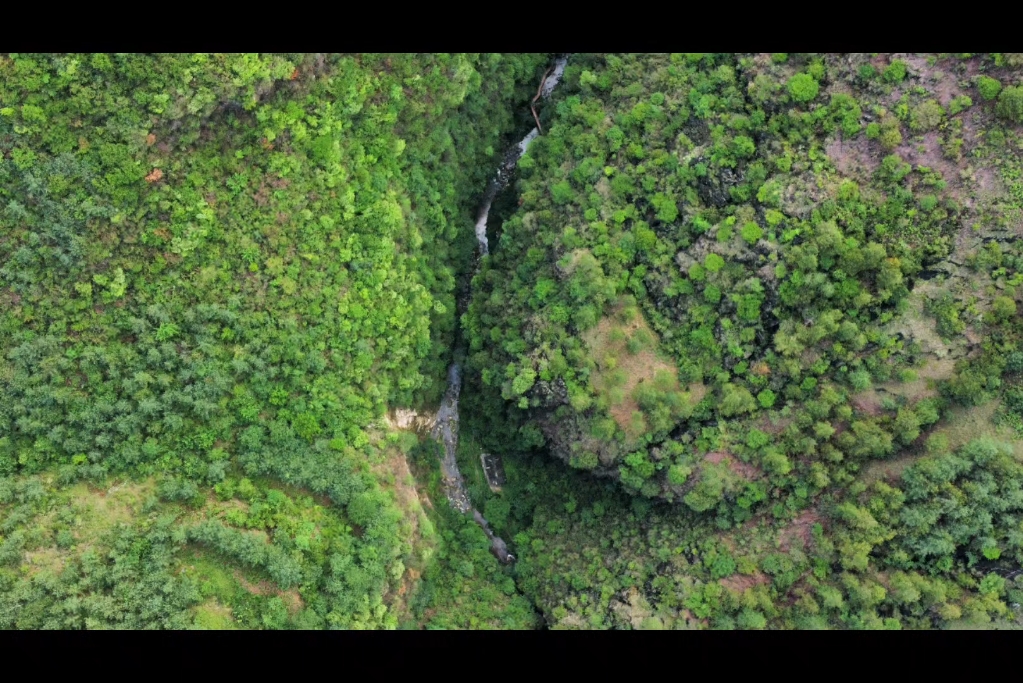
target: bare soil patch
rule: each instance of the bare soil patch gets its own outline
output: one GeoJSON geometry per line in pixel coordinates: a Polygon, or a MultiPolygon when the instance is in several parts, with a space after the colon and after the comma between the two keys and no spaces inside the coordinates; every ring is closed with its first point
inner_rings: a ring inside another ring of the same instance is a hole
{"type": "Polygon", "coordinates": [[[929,131],[918,137],[907,135],[905,141],[895,150],[902,159],[916,166],[921,166],[929,168],[940,173],[942,178],[947,184],[945,192],[961,203],[970,204],[971,189],[968,184],[969,176],[965,179],[960,172],[960,164],[954,162],[946,157],[940,145],[940,137],[938,131],[929,131]]]}
{"type": "Polygon", "coordinates": [[[282,590],[270,581],[260,580],[254,583],[247,579],[240,570],[234,570],[233,575],[243,589],[252,594],[261,596],[268,595],[280,597],[284,603],[289,613],[293,615],[303,608],[304,603],[297,588],[282,590]]]}
{"type": "Polygon", "coordinates": [[[881,415],[884,411],[882,404],[883,399],[876,389],[870,389],[850,397],[850,402],[855,410],[859,413],[869,416],[874,417],[881,415]]]}
{"type": "Polygon", "coordinates": [[[704,462],[714,464],[718,464],[724,462],[733,473],[747,480],[753,480],[760,477],[762,473],[760,469],[751,464],[743,462],[731,454],[726,452],[710,452],[704,457],[704,462]]]}
{"type": "Polygon", "coordinates": [[[869,178],[877,169],[881,165],[879,156],[865,136],[858,136],[851,140],[846,140],[839,136],[835,136],[825,147],[825,152],[840,173],[846,176],[861,178],[869,178]]]}
{"type": "Polygon", "coordinates": [[[798,542],[804,549],[809,548],[812,542],[812,531],[814,524],[820,523],[822,519],[817,510],[811,508],[802,512],[787,526],[779,532],[778,543],[779,547],[783,552],[787,552],[798,542]]]}
{"type": "Polygon", "coordinates": [[[757,586],[769,584],[771,580],[768,576],[759,571],[751,575],[736,574],[719,580],[718,583],[723,587],[727,589],[741,594],[747,590],[757,586]]]}

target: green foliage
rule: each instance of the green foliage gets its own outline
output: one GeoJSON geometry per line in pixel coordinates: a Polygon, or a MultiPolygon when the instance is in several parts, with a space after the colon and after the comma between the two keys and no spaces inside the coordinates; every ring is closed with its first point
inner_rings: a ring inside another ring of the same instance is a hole
{"type": "MultiPolygon", "coordinates": [[[[876,131],[876,136],[879,140],[883,148],[889,151],[893,150],[900,145],[903,139],[900,128],[900,124],[897,118],[890,116],[882,118],[881,122],[874,131],[876,131]]],[[[871,137],[871,130],[868,130],[868,137],[871,137]]]]}
{"type": "MultiPolygon", "coordinates": [[[[427,556],[425,565],[419,564],[423,577],[414,586],[408,600],[409,613],[402,628],[451,629],[518,629],[537,628],[537,616],[528,601],[516,591],[515,582],[490,553],[490,544],[482,529],[468,516],[459,513],[448,505],[428,509],[420,523],[428,519],[423,539],[429,544],[422,550],[427,556]]],[[[413,449],[412,469],[432,500],[444,500],[440,468],[440,444],[428,438],[413,449]]],[[[511,535],[505,530],[515,523],[516,507],[510,504],[510,498],[498,496],[478,504],[489,522],[507,538],[511,535]]],[[[478,463],[478,450],[473,458],[478,463]]]]}
{"type": "Polygon", "coordinates": [[[953,116],[973,106],[973,101],[968,95],[961,95],[954,98],[949,102],[948,111],[949,116],[953,116]]]}
{"type": "Polygon", "coordinates": [[[752,449],[759,449],[769,444],[770,442],[770,437],[765,433],[757,429],[751,429],[747,437],[747,446],[752,449]]]}
{"type": "Polygon", "coordinates": [[[702,470],[699,480],[696,485],[684,498],[685,504],[696,512],[704,512],[715,508],[724,498],[734,485],[733,479],[726,467],[719,465],[715,466],[705,466],[702,470]]]}
{"type": "Polygon", "coordinates": [[[4,201],[27,207],[5,217],[2,280],[36,302],[33,314],[5,309],[2,340],[6,349],[28,348],[43,330],[42,347],[16,361],[23,372],[4,385],[13,412],[0,416],[14,444],[31,444],[43,433],[52,434],[44,462],[66,462],[81,452],[111,468],[203,471],[206,442],[222,441],[229,452],[272,472],[290,453],[326,436],[362,446],[361,429],[390,403],[439,394],[454,324],[454,267],[472,251],[472,240],[454,241],[451,226],[469,211],[467,188],[491,171],[486,147],[511,121],[488,104],[538,63],[536,56],[509,59],[465,56],[373,57],[364,66],[352,57],[335,56],[321,68],[335,76],[270,87],[307,67],[300,56],[118,56],[97,61],[75,57],[76,73],[62,72],[66,59],[21,55],[5,62],[0,104],[28,98],[7,141],[36,156],[4,184],[4,201]],[[494,118],[455,148],[449,133],[488,108],[494,118]],[[24,381],[36,368],[59,358],[63,368],[34,389],[24,381]],[[434,172],[440,153],[453,153],[466,177],[434,172]],[[83,135],[74,149],[53,140],[75,120],[83,135]],[[41,408],[52,390],[69,394],[60,411],[41,408]],[[428,76],[405,96],[398,85],[404,73],[428,76]],[[56,279],[73,284],[77,296],[65,297],[56,279]],[[32,185],[44,190],[40,202],[26,202],[32,185]],[[371,62],[387,60],[394,69],[378,72],[371,62]],[[15,412],[37,415],[15,427],[15,412]],[[435,99],[428,111],[422,92],[435,99]],[[43,88],[42,75],[58,80],[43,88]],[[372,101],[373,91],[393,94],[372,101]]]}
{"type": "Polygon", "coordinates": [[[906,502],[898,516],[903,527],[896,545],[907,553],[911,566],[936,561],[939,567],[943,558],[954,563],[957,551],[963,547],[976,556],[995,547],[1023,559],[1023,546],[1013,531],[1016,520],[1023,510],[1023,502],[1019,492],[1023,470],[1007,447],[988,441],[973,441],[956,453],[941,455],[921,461],[904,475],[906,502]],[[935,493],[943,488],[947,493],[936,499],[935,493]]]}
{"type": "Polygon", "coordinates": [[[763,408],[772,408],[776,400],[776,395],[771,389],[766,389],[758,393],[757,398],[758,401],[763,408]]]}
{"type": "Polygon", "coordinates": [[[910,128],[914,131],[928,131],[934,129],[942,122],[945,113],[944,110],[936,100],[930,99],[922,102],[914,107],[910,113],[910,128]]]}
{"type": "Polygon", "coordinates": [[[1002,84],[997,79],[982,75],[976,79],[976,86],[978,91],[985,100],[990,101],[997,98],[1002,89],[1002,84]]]}
{"type": "Polygon", "coordinates": [[[720,411],[722,415],[729,417],[754,411],[756,408],[756,403],[748,389],[744,387],[731,384],[726,384],[724,388],[720,406],[720,411]]]}
{"type": "MultiPolygon", "coordinates": [[[[161,500],[147,494],[150,483],[98,481],[103,488],[96,494],[83,484],[67,489],[47,489],[32,477],[3,481],[20,500],[32,503],[32,515],[0,509],[0,519],[13,538],[29,539],[24,549],[52,559],[41,572],[27,571],[33,561],[22,553],[8,553],[8,562],[23,567],[22,577],[0,589],[0,611],[6,628],[228,628],[236,625],[248,628],[334,627],[339,628],[395,627],[395,608],[382,603],[383,594],[395,587],[404,568],[397,556],[403,552],[397,520],[401,517],[384,495],[368,514],[362,513],[363,539],[356,537],[344,518],[305,495],[289,495],[260,481],[225,479],[213,492],[177,478],[166,478],[154,487],[161,500]],[[280,599],[288,589],[317,598],[305,611],[288,610],[280,599]]],[[[354,505],[348,512],[359,515],[354,505]]]]}
{"type": "MultiPolygon", "coordinates": [[[[12,209],[0,215],[0,290],[6,292],[0,316],[0,342],[14,372],[1,371],[0,472],[22,476],[57,470],[63,483],[106,473],[166,476],[157,491],[166,504],[201,507],[203,486],[231,487],[237,475],[269,476],[326,497],[364,533],[337,542],[334,559],[295,560],[292,553],[210,520],[190,529],[188,538],[285,586],[304,585],[313,604],[302,623],[348,628],[394,626],[393,602],[402,567],[401,514],[364,467],[378,455],[367,430],[389,407],[433,400],[441,394],[456,326],[455,275],[470,262],[476,242],[471,230],[474,195],[493,173],[495,153],[517,121],[507,103],[528,100],[544,55],[11,55],[0,58],[0,151],[0,199],[12,209]]],[[[246,626],[280,626],[292,618],[277,601],[246,626]]],[[[302,531],[294,540],[303,553],[317,545],[302,531]]],[[[102,599],[106,577],[81,591],[102,599]]],[[[289,528],[291,511],[275,518],[276,529],[289,528]]],[[[173,623],[163,616],[133,626],[173,623]]]]}
{"type": "Polygon", "coordinates": [[[1005,320],[1014,316],[1017,311],[1017,307],[1016,302],[1012,298],[1005,296],[1000,296],[993,299],[991,310],[992,314],[999,320],[1005,320]]]}
{"type": "Polygon", "coordinates": [[[1014,123],[1023,123],[1023,86],[1010,86],[1003,89],[999,95],[996,110],[999,116],[1014,123]]]}
{"type": "Polygon", "coordinates": [[[742,227],[741,235],[744,240],[751,245],[755,244],[763,237],[763,230],[754,222],[748,222],[742,227]]]}
{"type": "Polygon", "coordinates": [[[804,103],[813,100],[817,95],[819,91],[819,86],[816,80],[810,75],[806,73],[797,73],[788,80],[787,85],[788,92],[796,102],[804,103]]]}
{"type": "MultiPolygon", "coordinates": [[[[820,392],[835,396],[838,386],[860,392],[896,373],[907,354],[882,329],[903,306],[912,281],[949,230],[946,210],[933,184],[918,183],[918,171],[895,154],[884,159],[873,178],[844,175],[825,182],[818,152],[837,130],[843,137],[857,134],[872,94],[856,87],[803,114],[768,104],[781,97],[773,66],[728,55],[712,58],[580,55],[580,67],[609,87],[569,89],[541,142],[529,149],[530,173],[519,186],[521,203],[504,223],[502,241],[475,278],[465,325],[470,339],[469,365],[482,376],[484,388],[523,409],[515,418],[561,436],[546,444],[553,454],[574,467],[610,475],[642,495],[676,500],[689,494],[698,508],[722,521],[749,514],[752,498],[713,496],[693,455],[667,462],[659,456],[672,429],[690,435],[697,450],[725,449],[734,423],[742,430],[765,408],[773,419],[799,418],[768,458],[769,474],[786,495],[801,496],[850,475],[842,460],[887,457],[920,432],[907,411],[899,422],[859,420],[841,397],[818,402],[811,417],[799,414],[820,392]],[[607,304],[628,295],[658,338],[657,353],[675,362],[679,380],[715,397],[692,407],[643,382],[627,395],[623,387],[638,363],[652,362],[639,340],[612,341],[607,330],[615,314],[607,304]],[[549,188],[566,181],[573,197],[555,201],[549,188]],[[749,73],[750,91],[735,87],[737,68],[749,73]],[[807,198],[826,185],[837,189],[827,200],[807,198]],[[566,402],[560,403],[553,388],[564,382],[566,402]],[[719,435],[709,424],[723,422],[729,427],[719,435]],[[625,347],[613,354],[603,347],[610,342],[625,347]]],[[[875,107],[876,125],[867,132],[891,149],[902,144],[901,119],[875,107]]],[[[810,57],[802,74],[787,85],[818,94],[828,61],[810,57]]],[[[912,121],[908,106],[895,112],[917,126],[937,125],[924,105],[912,121]]]]}
{"type": "MultiPolygon", "coordinates": [[[[1023,583],[1002,577],[1021,561],[1022,471],[1009,446],[968,439],[976,405],[1000,397],[995,416],[1010,429],[1023,424],[1019,247],[990,231],[1011,226],[1021,196],[1013,130],[989,124],[967,95],[945,101],[925,77],[907,87],[908,64],[894,59],[881,74],[863,58],[781,55],[698,54],[573,54],[553,99],[536,101],[544,128],[514,169],[515,181],[491,206],[491,253],[475,263],[475,206],[513,132],[534,126],[529,108],[547,56],[483,54],[331,55],[5,55],[0,62],[0,514],[0,628],[532,628],[541,614],[551,628],[900,629],[1015,624],[1023,583]],[[383,428],[394,408],[432,409],[446,387],[445,370],[453,358],[465,367],[458,460],[472,501],[519,558],[514,567],[498,565],[483,528],[448,505],[437,443],[383,428]],[[904,140],[903,124],[915,135],[937,131],[945,158],[939,170],[920,165],[920,139],[904,140]],[[492,492],[479,465],[480,449],[502,454],[508,481],[492,492]],[[932,324],[957,362],[951,378],[934,380],[932,324]],[[962,195],[993,169],[1006,190],[997,201],[962,195]]],[[[1021,122],[1018,89],[982,75],[976,89],[1005,122],[1021,122]]],[[[1023,58],[1006,54],[928,58],[960,76],[967,58],[1005,79],[1023,58]]]]}
{"type": "Polygon", "coordinates": [[[907,64],[904,61],[898,59],[892,60],[882,73],[882,78],[886,83],[895,84],[902,82],[908,74],[907,64]]]}

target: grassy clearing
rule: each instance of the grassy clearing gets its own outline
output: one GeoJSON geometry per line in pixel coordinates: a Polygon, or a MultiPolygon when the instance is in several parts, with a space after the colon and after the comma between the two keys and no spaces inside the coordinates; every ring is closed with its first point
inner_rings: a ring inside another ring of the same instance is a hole
{"type": "Polygon", "coordinates": [[[75,534],[77,540],[84,543],[92,543],[120,523],[130,523],[142,510],[145,500],[154,494],[156,486],[154,479],[150,478],[139,482],[115,480],[102,486],[97,486],[85,483],[78,483],[69,490],[70,505],[80,512],[81,524],[75,534]]]}
{"type": "MultiPolygon", "coordinates": [[[[680,395],[686,393],[679,385],[677,367],[661,353],[659,339],[636,308],[620,302],[598,325],[582,336],[596,364],[596,370],[591,377],[591,383],[602,403],[607,406],[611,416],[630,439],[646,432],[648,428],[648,418],[640,404],[642,390],[652,387],[659,393],[680,395]]],[[[704,392],[702,386],[691,387],[686,401],[691,405],[699,401],[704,392]]]]}
{"type": "Polygon", "coordinates": [[[993,422],[1001,401],[994,400],[982,405],[968,408],[956,406],[949,409],[936,428],[930,431],[927,437],[919,439],[913,446],[904,450],[895,459],[872,462],[864,467],[860,477],[863,482],[869,484],[882,479],[897,481],[905,469],[921,458],[930,454],[926,443],[932,439],[936,439],[932,443],[940,442],[942,438],[947,440],[947,446],[942,450],[946,452],[951,452],[976,439],[985,438],[1011,445],[1017,458],[1023,461],[1023,442],[1011,427],[993,422]]]}
{"type": "Polygon", "coordinates": [[[155,485],[151,478],[140,482],[116,480],[99,486],[80,483],[60,493],[48,511],[35,517],[31,524],[35,538],[23,555],[20,570],[31,577],[41,573],[59,574],[71,558],[103,544],[105,536],[119,524],[132,524],[136,516],[141,513],[145,501],[152,495],[155,485]]]}
{"type": "Polygon", "coordinates": [[[236,630],[237,627],[230,607],[220,604],[217,600],[213,599],[199,606],[195,610],[195,623],[200,629],[209,630],[236,630]]]}
{"type": "Polygon", "coordinates": [[[987,438],[1006,443],[1011,444],[1017,458],[1023,459],[1023,442],[1009,426],[995,424],[994,418],[1000,405],[1001,400],[994,400],[982,405],[969,408],[953,408],[935,431],[936,434],[943,434],[948,438],[949,450],[954,450],[975,439],[987,438]]]}

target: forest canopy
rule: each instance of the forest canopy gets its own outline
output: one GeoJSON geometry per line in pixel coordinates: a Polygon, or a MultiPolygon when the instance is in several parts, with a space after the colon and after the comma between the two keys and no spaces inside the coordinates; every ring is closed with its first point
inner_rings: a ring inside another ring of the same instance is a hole
{"type": "Polygon", "coordinates": [[[1023,336],[1018,297],[1023,278],[1023,54],[19,54],[0,56],[0,628],[600,628],[845,629],[1018,628],[1023,593],[1023,336]]]}

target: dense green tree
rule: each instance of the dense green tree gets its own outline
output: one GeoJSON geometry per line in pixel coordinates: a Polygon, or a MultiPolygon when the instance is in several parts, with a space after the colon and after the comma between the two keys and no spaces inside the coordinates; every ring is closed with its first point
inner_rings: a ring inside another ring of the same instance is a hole
{"type": "Polygon", "coordinates": [[[997,109],[999,116],[1015,123],[1019,123],[1023,122],[1023,87],[1017,86],[1010,86],[1003,89],[998,96],[997,109]]]}
{"type": "Polygon", "coordinates": [[[982,75],[978,77],[976,83],[978,90],[983,98],[988,101],[993,100],[998,96],[1002,89],[1002,85],[997,79],[982,75]]]}
{"type": "Polygon", "coordinates": [[[797,73],[788,80],[787,87],[789,93],[796,102],[807,102],[816,98],[819,90],[819,86],[816,80],[810,75],[806,73],[797,73]]]}

